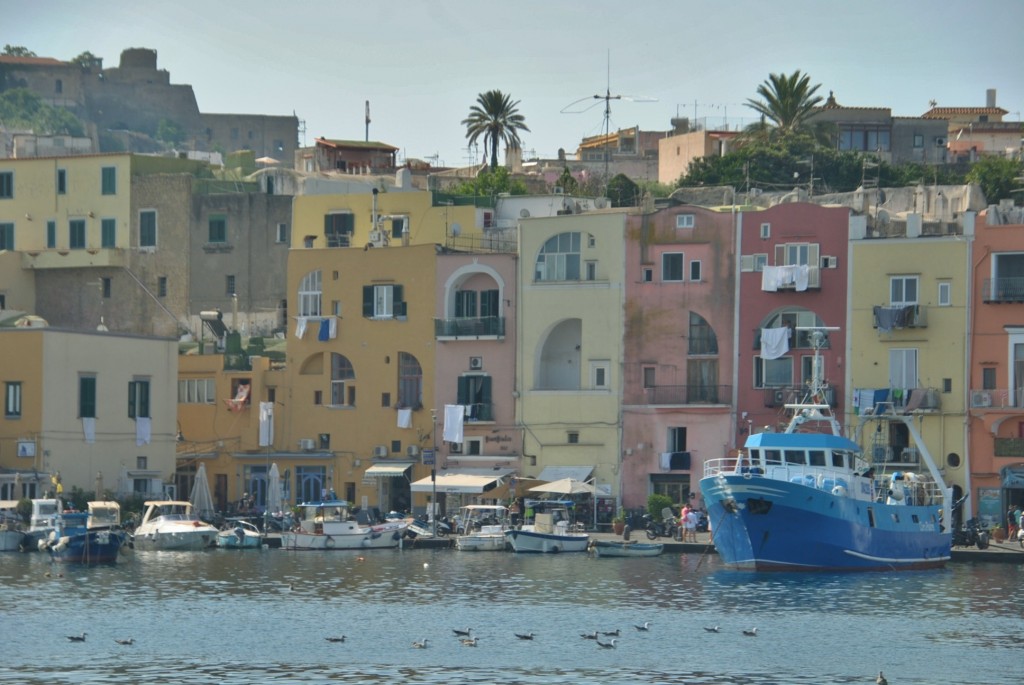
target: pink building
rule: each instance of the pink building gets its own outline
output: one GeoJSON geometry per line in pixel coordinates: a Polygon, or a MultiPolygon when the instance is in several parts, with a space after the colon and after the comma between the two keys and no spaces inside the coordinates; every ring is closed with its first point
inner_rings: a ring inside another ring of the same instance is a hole
{"type": "Polygon", "coordinates": [[[843,359],[847,334],[847,258],[850,209],[802,203],[786,203],[761,211],[742,212],[740,216],[740,270],[737,300],[739,309],[738,324],[736,402],[738,417],[735,434],[729,442],[731,447],[743,445],[749,432],[783,429],[786,421],[784,404],[797,400],[812,377],[814,354],[808,333],[799,328],[822,325],[841,329],[829,333],[822,374],[831,387],[826,399],[840,416],[844,413],[842,380],[845,370],[843,359]],[[762,344],[762,330],[785,327],[790,331],[770,347],[762,344]]]}
{"type": "Polygon", "coordinates": [[[624,508],[645,508],[648,494],[667,494],[676,505],[700,500],[697,484],[703,472],[703,460],[719,457],[729,448],[733,389],[733,315],[735,307],[735,221],[739,215],[695,206],[676,206],[648,214],[630,215],[626,243],[626,276],[621,488],[624,508]]]}

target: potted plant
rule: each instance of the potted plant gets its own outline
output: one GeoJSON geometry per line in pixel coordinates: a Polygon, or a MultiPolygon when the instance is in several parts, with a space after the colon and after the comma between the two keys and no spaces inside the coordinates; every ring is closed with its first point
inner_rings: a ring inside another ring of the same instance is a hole
{"type": "Polygon", "coordinates": [[[994,541],[998,543],[1002,543],[1006,540],[1007,536],[1006,530],[1000,526],[993,526],[990,530],[990,538],[994,541]]]}
{"type": "Polygon", "coordinates": [[[617,535],[622,535],[625,527],[625,513],[624,509],[620,507],[616,516],[612,520],[613,532],[617,535]]]}

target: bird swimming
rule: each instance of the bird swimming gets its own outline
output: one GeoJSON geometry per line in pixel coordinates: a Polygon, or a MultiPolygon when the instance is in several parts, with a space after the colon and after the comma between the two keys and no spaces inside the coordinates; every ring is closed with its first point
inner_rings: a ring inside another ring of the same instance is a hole
{"type": "Polygon", "coordinates": [[[120,645],[129,646],[133,645],[135,641],[134,638],[122,639],[116,639],[115,637],[115,642],[120,645]]]}
{"type": "Polygon", "coordinates": [[[720,632],[720,628],[716,625],[717,626],[705,626],[704,629],[705,631],[710,632],[716,633],[720,632]]]}
{"type": "Polygon", "coordinates": [[[478,638],[464,638],[460,640],[461,644],[465,646],[476,647],[478,638]]]}
{"type": "Polygon", "coordinates": [[[345,634],[340,636],[336,636],[326,637],[325,640],[329,642],[338,643],[343,643],[346,639],[345,634]]]}
{"type": "Polygon", "coordinates": [[[526,634],[515,633],[515,637],[521,640],[533,640],[535,635],[531,632],[526,634]]]}
{"type": "Polygon", "coordinates": [[[80,636],[67,636],[67,640],[74,642],[82,642],[86,641],[86,637],[87,633],[83,632],[80,636]]]}
{"type": "Polygon", "coordinates": [[[609,649],[614,649],[616,646],[616,640],[617,639],[613,638],[607,643],[597,640],[597,644],[600,648],[609,649]]]}
{"type": "Polygon", "coordinates": [[[876,679],[876,685],[888,685],[888,682],[884,675],[882,671],[880,671],[876,679]]]}
{"type": "Polygon", "coordinates": [[[598,640],[598,631],[594,631],[590,633],[581,633],[581,637],[584,639],[589,639],[598,640]]]}
{"type": "Polygon", "coordinates": [[[468,628],[464,630],[456,629],[452,629],[453,633],[458,636],[470,637],[472,629],[468,628]]]}
{"type": "Polygon", "coordinates": [[[639,631],[649,631],[650,626],[650,622],[645,622],[641,625],[635,625],[635,628],[639,631]]]}
{"type": "Polygon", "coordinates": [[[613,631],[604,631],[601,633],[603,636],[607,636],[616,637],[620,636],[620,629],[617,629],[613,631]]]}
{"type": "Polygon", "coordinates": [[[742,631],[743,635],[748,636],[756,636],[757,634],[757,629],[756,627],[749,630],[745,629],[742,631]]]}
{"type": "Polygon", "coordinates": [[[428,639],[424,637],[422,641],[415,641],[411,644],[414,648],[423,649],[427,648],[428,639]]]}

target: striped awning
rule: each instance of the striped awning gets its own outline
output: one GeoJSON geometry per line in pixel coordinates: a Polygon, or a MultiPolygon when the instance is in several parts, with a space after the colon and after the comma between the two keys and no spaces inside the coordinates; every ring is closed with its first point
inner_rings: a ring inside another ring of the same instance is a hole
{"type": "Polygon", "coordinates": [[[365,473],[366,477],[402,477],[408,469],[413,465],[411,462],[399,462],[397,463],[381,463],[375,464],[367,469],[365,473]]]}

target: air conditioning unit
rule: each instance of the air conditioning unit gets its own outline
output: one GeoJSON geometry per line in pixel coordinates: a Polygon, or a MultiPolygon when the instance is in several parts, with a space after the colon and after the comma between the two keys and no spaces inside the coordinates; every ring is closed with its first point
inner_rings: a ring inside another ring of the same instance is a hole
{"type": "Polygon", "coordinates": [[[901,461],[905,463],[915,463],[919,461],[919,450],[915,447],[906,447],[902,452],[901,457],[901,461]]]}
{"type": "Polygon", "coordinates": [[[775,390],[773,393],[773,406],[783,406],[786,402],[786,390],[775,390]]]}
{"type": "Polygon", "coordinates": [[[992,404],[992,398],[991,393],[984,391],[974,391],[971,396],[971,407],[990,407],[992,404]]]}
{"type": "Polygon", "coordinates": [[[872,458],[875,463],[887,462],[891,461],[892,452],[889,446],[878,445],[880,446],[874,446],[872,450],[872,458]]]}
{"type": "Polygon", "coordinates": [[[821,259],[821,268],[829,268],[833,269],[838,267],[838,258],[835,256],[822,256],[821,259]]]}
{"type": "Polygon", "coordinates": [[[415,458],[419,457],[421,451],[419,445],[409,445],[407,448],[407,455],[411,458],[415,458]]]}
{"type": "Polygon", "coordinates": [[[449,442],[449,454],[461,454],[463,450],[463,443],[449,442]]]}
{"type": "Polygon", "coordinates": [[[376,458],[382,458],[388,456],[388,448],[384,445],[379,445],[375,447],[374,446],[373,455],[376,458]]]}
{"type": "Polygon", "coordinates": [[[470,370],[481,370],[483,367],[483,362],[482,357],[478,356],[474,356],[469,358],[469,366],[470,370]]]}
{"type": "Polygon", "coordinates": [[[305,451],[311,451],[315,448],[315,443],[314,439],[307,438],[303,438],[298,440],[299,449],[305,451]]]}

